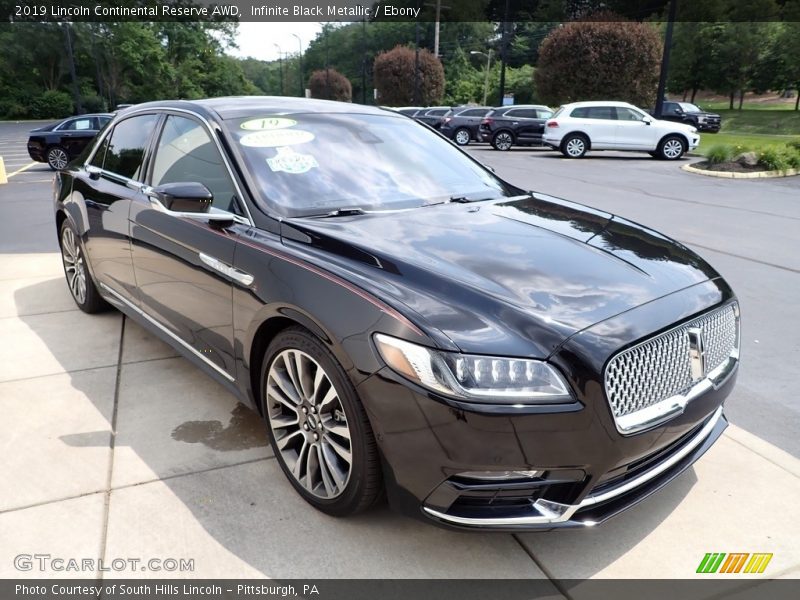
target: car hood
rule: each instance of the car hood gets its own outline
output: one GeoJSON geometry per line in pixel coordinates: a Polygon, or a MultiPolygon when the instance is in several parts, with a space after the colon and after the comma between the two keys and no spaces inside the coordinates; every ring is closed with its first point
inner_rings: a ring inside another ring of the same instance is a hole
{"type": "Polygon", "coordinates": [[[526,198],[468,204],[451,204],[349,217],[288,219],[282,223],[285,244],[302,244],[322,260],[345,270],[355,283],[410,311],[407,315],[424,328],[437,328],[462,352],[545,357],[570,336],[587,327],[658,298],[718,276],[711,267],[686,247],[652,230],[613,215],[559,199],[537,194],[526,198]]]}
{"type": "Polygon", "coordinates": [[[705,111],[697,111],[695,112],[689,112],[685,113],[694,116],[715,117],[719,117],[721,116],[719,114],[705,111]]]}

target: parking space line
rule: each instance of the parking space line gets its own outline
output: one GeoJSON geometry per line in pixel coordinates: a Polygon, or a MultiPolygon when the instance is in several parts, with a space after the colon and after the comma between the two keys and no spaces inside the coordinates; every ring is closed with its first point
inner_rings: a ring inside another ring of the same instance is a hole
{"type": "Polygon", "coordinates": [[[37,162],[32,162],[15,171],[7,175],[9,179],[14,176],[25,171],[30,168],[38,164],[37,162]]]}

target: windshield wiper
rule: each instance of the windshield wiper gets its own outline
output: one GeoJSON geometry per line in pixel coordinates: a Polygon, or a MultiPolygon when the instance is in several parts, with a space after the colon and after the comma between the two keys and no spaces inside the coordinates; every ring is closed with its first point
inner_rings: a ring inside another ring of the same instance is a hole
{"type": "Polygon", "coordinates": [[[367,214],[365,210],[355,207],[350,208],[342,208],[336,209],[330,212],[320,215],[312,215],[320,218],[363,215],[367,214]]]}

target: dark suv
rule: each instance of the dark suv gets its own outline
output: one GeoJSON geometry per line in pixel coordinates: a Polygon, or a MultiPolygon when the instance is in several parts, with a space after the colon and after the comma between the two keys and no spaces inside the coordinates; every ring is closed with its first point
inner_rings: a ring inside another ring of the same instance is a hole
{"type": "Polygon", "coordinates": [[[552,116],[553,112],[550,108],[540,105],[511,105],[513,106],[498,107],[489,112],[482,121],[479,128],[480,140],[491,143],[496,150],[508,150],[514,145],[542,145],[542,137],[546,120],[552,116]]]}
{"type": "Polygon", "coordinates": [[[445,115],[440,128],[441,133],[454,141],[457,145],[462,146],[466,145],[473,140],[480,141],[479,133],[478,129],[482,120],[492,109],[488,107],[457,107],[445,115]]]}
{"type": "Polygon", "coordinates": [[[694,104],[685,102],[664,102],[661,115],[656,117],[660,119],[684,123],[694,126],[700,131],[716,133],[721,129],[721,115],[704,111],[694,104]]]}

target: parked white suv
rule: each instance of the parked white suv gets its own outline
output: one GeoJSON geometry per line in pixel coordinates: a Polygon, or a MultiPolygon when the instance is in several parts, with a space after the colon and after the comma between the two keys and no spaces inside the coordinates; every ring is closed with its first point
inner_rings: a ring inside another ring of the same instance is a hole
{"type": "Polygon", "coordinates": [[[559,150],[568,158],[581,158],[589,150],[616,150],[649,152],[652,156],[668,160],[678,160],[688,151],[697,147],[700,139],[697,129],[689,125],[656,119],[629,103],[609,101],[574,102],[561,106],[546,123],[542,140],[544,144],[559,150]]]}

